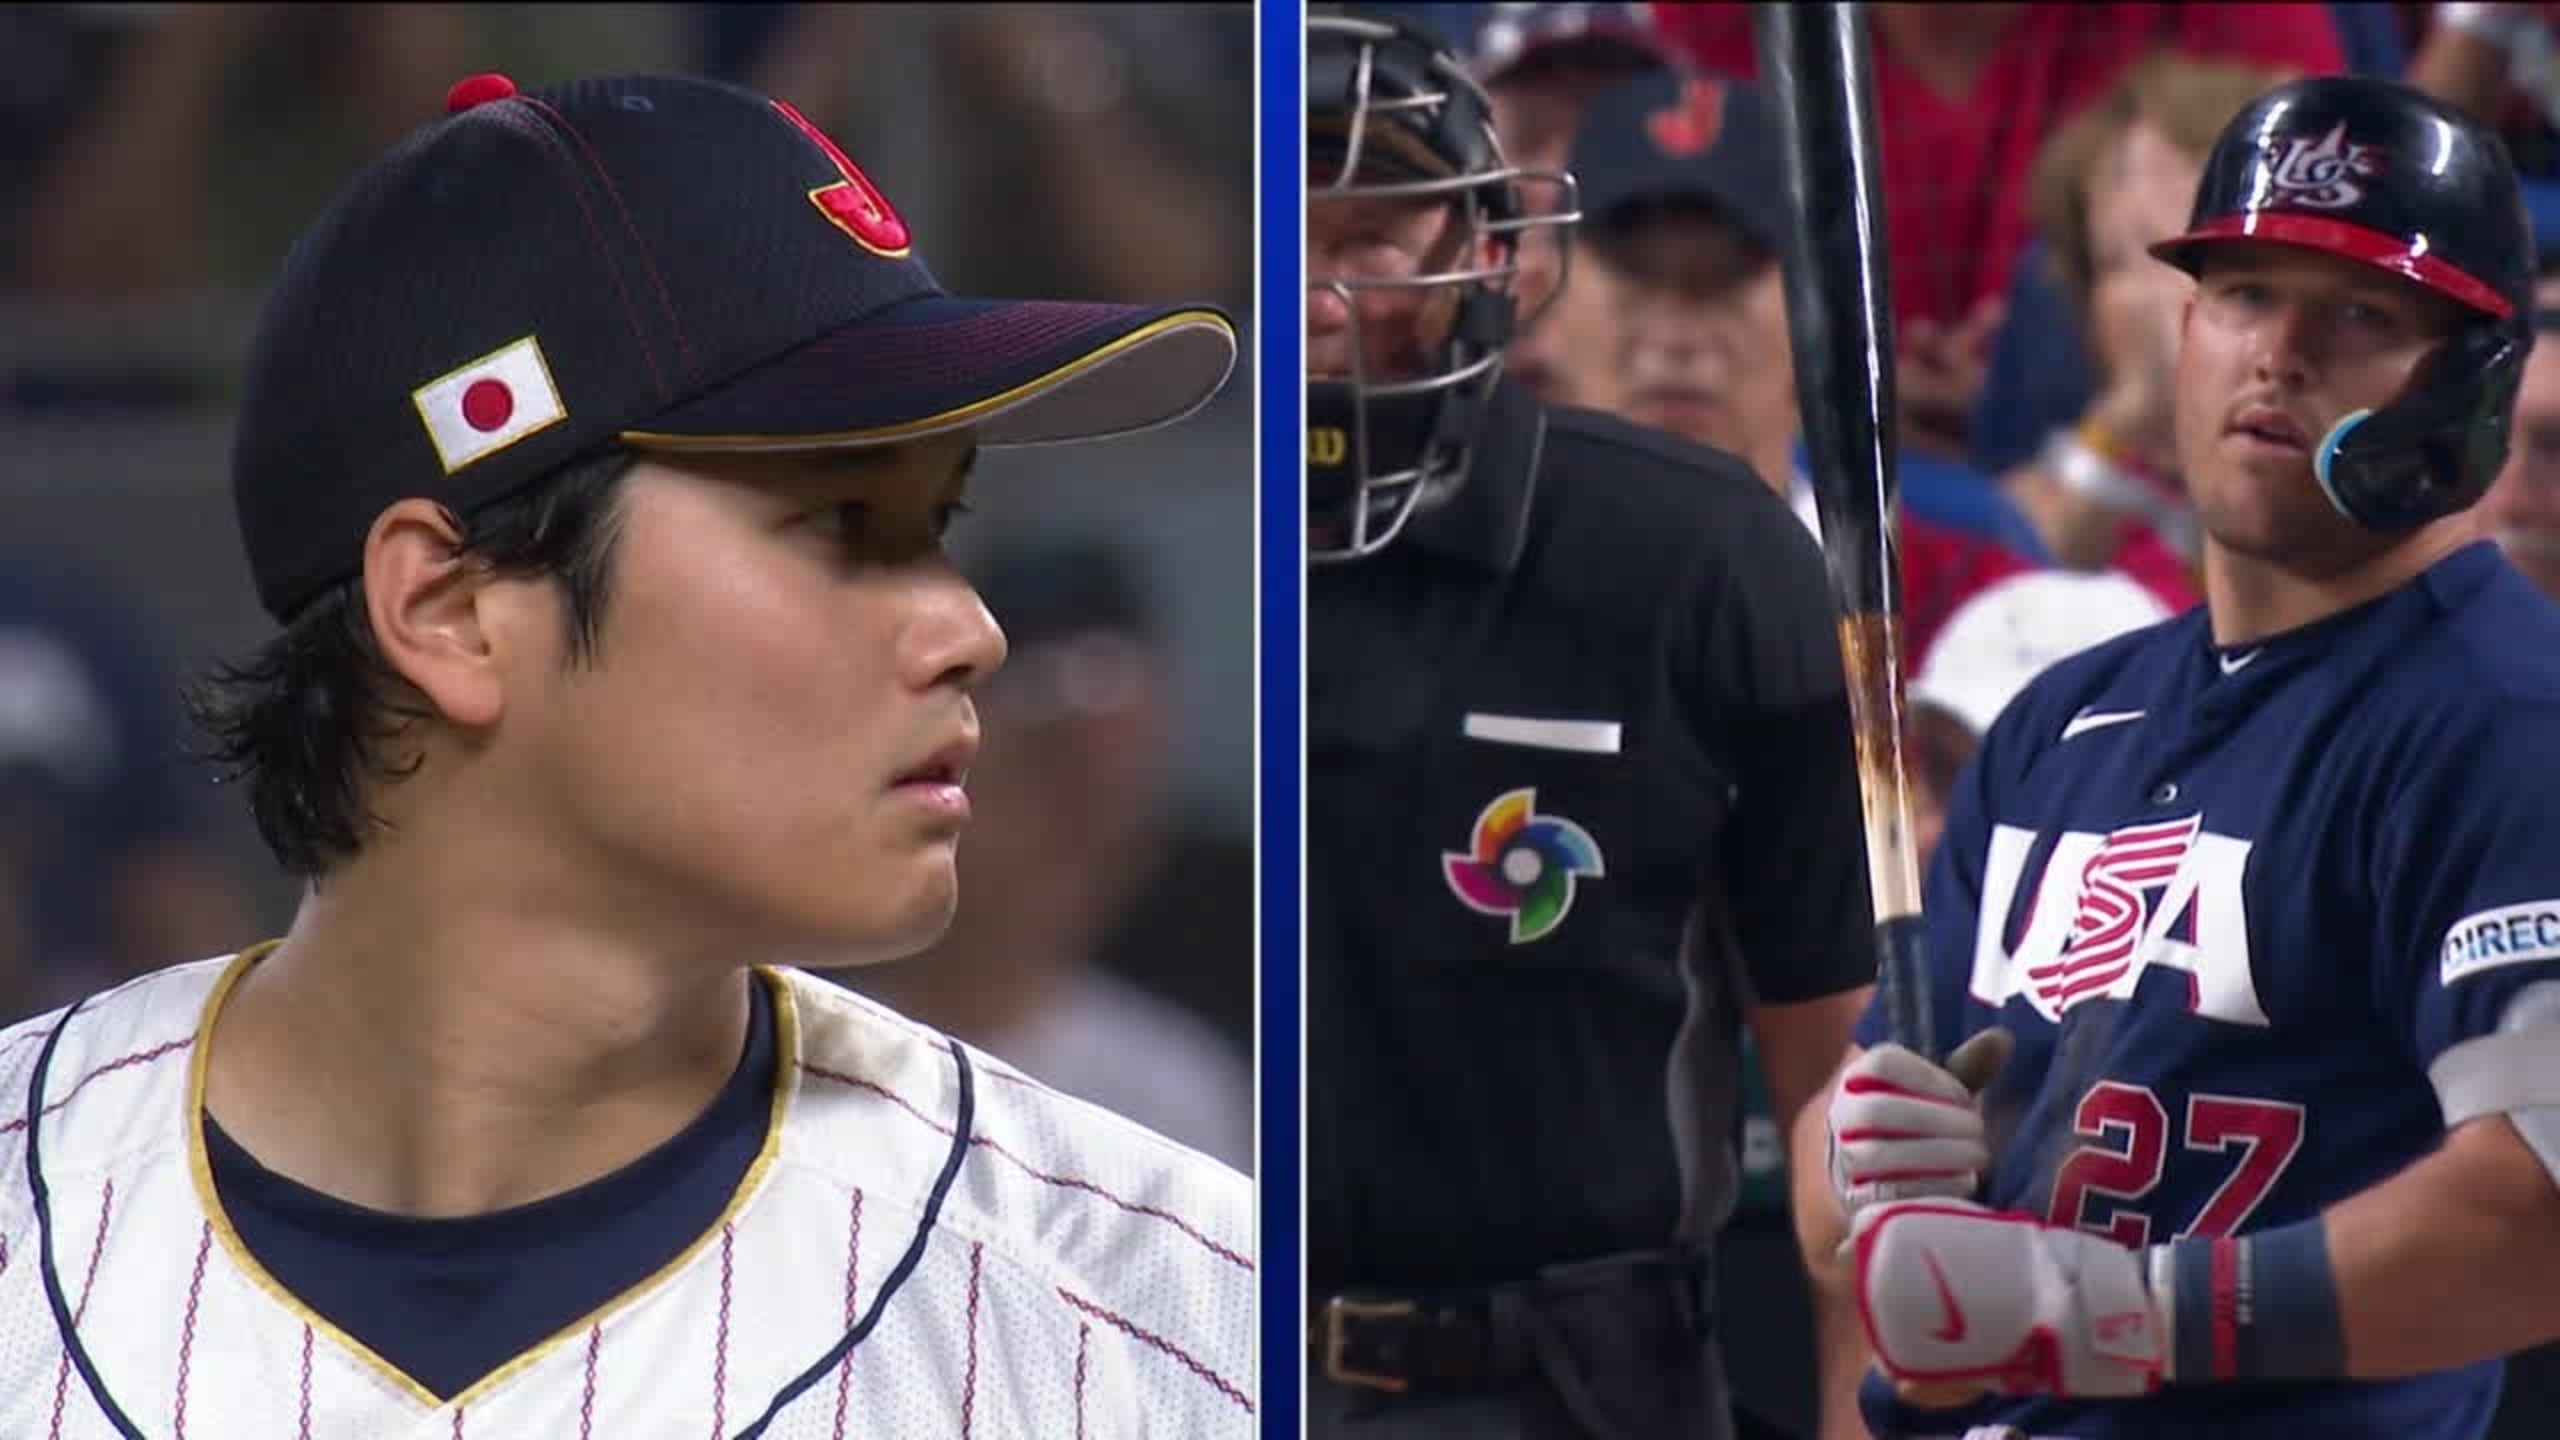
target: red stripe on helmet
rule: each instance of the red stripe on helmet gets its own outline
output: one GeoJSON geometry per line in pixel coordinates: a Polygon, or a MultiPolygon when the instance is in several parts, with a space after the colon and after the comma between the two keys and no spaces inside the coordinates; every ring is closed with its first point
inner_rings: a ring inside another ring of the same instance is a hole
{"type": "Polygon", "coordinates": [[[2466,271],[2398,237],[2344,221],[2292,211],[2262,210],[2218,217],[2151,248],[2154,255],[2176,263],[2176,253],[2191,243],[2210,240],[2255,239],[2303,246],[2329,252],[2403,276],[2502,321],[2512,316],[2513,304],[2497,290],[2466,271]]]}

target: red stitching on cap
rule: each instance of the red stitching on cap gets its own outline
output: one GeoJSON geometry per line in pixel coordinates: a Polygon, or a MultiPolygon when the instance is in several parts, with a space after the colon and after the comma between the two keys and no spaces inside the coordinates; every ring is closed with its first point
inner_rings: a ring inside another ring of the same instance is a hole
{"type": "MultiPolygon", "coordinates": [[[[658,390],[661,404],[674,400],[674,392],[658,363],[637,308],[617,265],[612,263],[602,230],[577,179],[579,172],[578,161],[559,145],[558,138],[545,127],[529,124],[526,128],[562,166],[568,178],[566,187],[577,205],[590,236],[597,259],[610,278],[623,307],[636,344],[658,390]]],[[[535,101],[532,107],[556,118],[558,112],[535,101]]]]}
{"type": "Polygon", "coordinates": [[[588,160],[622,217],[643,267],[657,291],[681,355],[696,381],[702,378],[700,364],[691,349],[670,293],[629,208],[601,158],[583,134],[560,112],[540,99],[528,97],[530,103],[550,113],[586,154],[588,160]]]}

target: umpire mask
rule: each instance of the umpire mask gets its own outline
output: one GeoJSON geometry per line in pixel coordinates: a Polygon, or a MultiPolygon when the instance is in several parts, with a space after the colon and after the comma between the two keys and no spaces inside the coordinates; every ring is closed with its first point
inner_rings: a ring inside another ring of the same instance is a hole
{"type": "Polygon", "coordinates": [[[1361,558],[1389,545],[1414,514],[1446,500],[1462,482],[1505,347],[1519,322],[1514,305],[1522,231],[1555,226],[1559,250],[1575,216],[1569,176],[1525,173],[1506,163],[1491,122],[1491,102],[1454,54],[1418,25],[1402,20],[1332,13],[1308,18],[1310,234],[1334,234],[1332,219],[1364,205],[1337,251],[1310,257],[1309,309],[1330,299],[1350,317],[1344,361],[1311,366],[1308,387],[1308,552],[1317,563],[1361,558]],[[1435,209],[1448,218],[1413,256],[1387,239],[1367,240],[1370,223],[1401,230],[1435,209]],[[1528,215],[1517,184],[1525,177],[1556,184],[1563,200],[1552,214],[1528,215]]]}

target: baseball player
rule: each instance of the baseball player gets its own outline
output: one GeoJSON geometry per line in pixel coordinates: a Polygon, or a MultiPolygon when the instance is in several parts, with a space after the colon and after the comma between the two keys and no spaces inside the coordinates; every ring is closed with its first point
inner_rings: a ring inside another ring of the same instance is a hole
{"type": "Polygon", "coordinates": [[[2175,435],[2206,538],[2207,607],[2100,645],[2049,670],[2000,715],[1956,789],[1927,892],[1935,1024],[1970,1039],[1942,1064],[1889,1043],[1871,1010],[1829,1105],[1829,1166],[1874,1363],[1864,1413],[1878,1434],[2069,1437],[2479,1437],[2489,1425],[2503,1356],[2560,1335],[2560,618],[2482,534],[2472,508],[2500,467],[2531,329],[2530,249],[2515,176],[2500,142],[2459,112],[2393,82],[2326,76],[2270,90],[2233,120],[2210,155],[2188,230],[2152,250],[2196,279],[2180,316],[2175,435]]]}
{"type": "Polygon", "coordinates": [[[271,848],[310,884],[282,941],[152,974],[0,1035],[0,1436],[90,1437],[1239,1436],[1254,1433],[1255,1270],[1247,1183],[1233,1172],[789,967],[906,955],[945,927],[976,731],[969,691],[1003,660],[1003,637],[939,548],[978,448],[1107,436],[1178,420],[1221,387],[1235,353],[1231,322],[1211,309],[960,300],[940,291],[890,199],[789,103],[687,77],[588,79],[529,94],[490,74],[457,84],[448,111],[357,174],[297,242],[267,303],[248,366],[231,476],[251,574],[282,635],[201,698],[271,848]]]}

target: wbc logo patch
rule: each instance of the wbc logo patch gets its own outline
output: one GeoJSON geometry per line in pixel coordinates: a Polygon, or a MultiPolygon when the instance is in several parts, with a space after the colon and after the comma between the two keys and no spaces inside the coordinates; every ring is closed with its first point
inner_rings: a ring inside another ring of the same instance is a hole
{"type": "Polygon", "coordinates": [[[536,337],[529,335],[465,364],[413,391],[413,401],[446,473],[451,474],[568,417],[536,337]]]}
{"type": "Polygon", "coordinates": [[[1599,848],[1585,828],[1561,816],[1537,814],[1534,789],[1520,789],[1500,795],[1479,814],[1468,851],[1443,853],[1444,878],[1457,898],[1475,912],[1510,919],[1510,943],[1522,944],[1542,938],[1561,925],[1573,903],[1577,879],[1602,877],[1605,868],[1599,848]]]}

